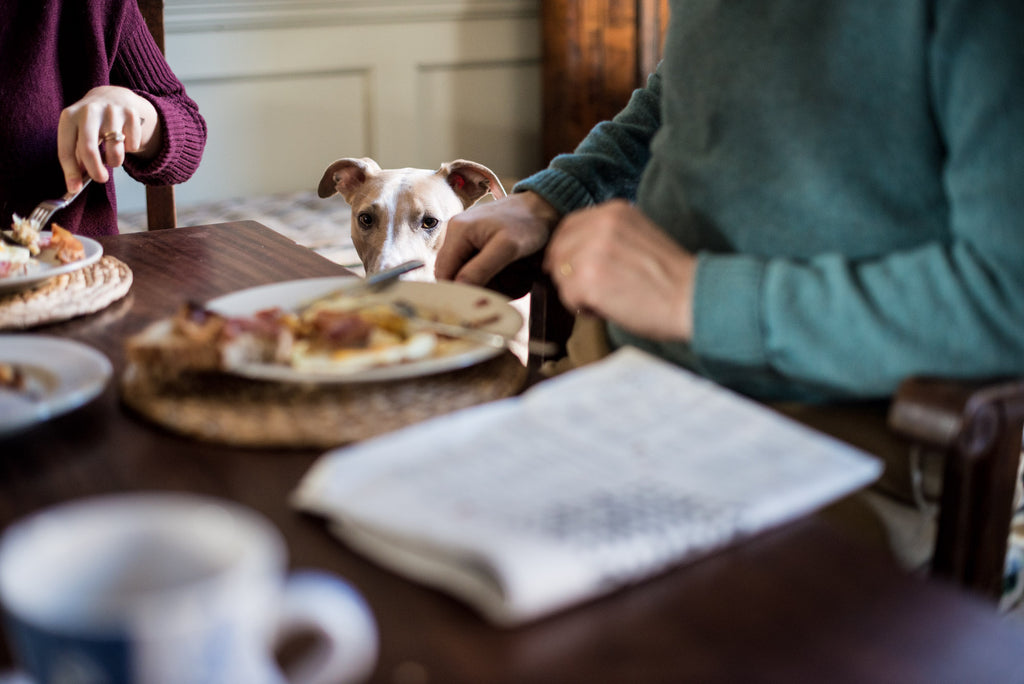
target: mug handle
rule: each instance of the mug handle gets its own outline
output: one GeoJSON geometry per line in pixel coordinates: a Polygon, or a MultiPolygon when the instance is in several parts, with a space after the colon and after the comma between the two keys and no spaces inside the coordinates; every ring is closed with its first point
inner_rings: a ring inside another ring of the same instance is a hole
{"type": "Polygon", "coordinates": [[[283,666],[285,680],[291,684],[343,684],[361,682],[369,677],[376,663],[378,650],[378,631],[372,612],[360,593],[353,587],[336,576],[322,572],[305,570],[293,573],[286,581],[280,606],[276,643],[280,645],[299,635],[314,635],[316,644],[296,660],[283,666]]]}

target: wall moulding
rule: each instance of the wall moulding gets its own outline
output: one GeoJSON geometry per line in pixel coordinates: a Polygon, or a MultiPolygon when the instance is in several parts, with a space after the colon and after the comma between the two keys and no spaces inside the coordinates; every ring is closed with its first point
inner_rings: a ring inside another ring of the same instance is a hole
{"type": "Polygon", "coordinates": [[[165,29],[169,33],[290,28],[333,25],[376,24],[463,20],[535,18],[539,16],[541,0],[172,0],[165,0],[165,29]]]}

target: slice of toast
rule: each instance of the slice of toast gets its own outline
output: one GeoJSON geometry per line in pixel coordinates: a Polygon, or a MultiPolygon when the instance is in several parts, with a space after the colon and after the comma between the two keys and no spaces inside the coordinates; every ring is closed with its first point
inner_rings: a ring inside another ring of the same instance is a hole
{"type": "Polygon", "coordinates": [[[275,323],[274,315],[270,313],[261,319],[248,320],[244,325],[237,319],[231,319],[194,304],[185,304],[174,317],[154,322],[126,341],[126,354],[129,362],[146,369],[147,375],[155,379],[165,380],[187,373],[228,371],[248,363],[271,362],[288,356],[292,342],[291,334],[287,327],[275,323]]]}

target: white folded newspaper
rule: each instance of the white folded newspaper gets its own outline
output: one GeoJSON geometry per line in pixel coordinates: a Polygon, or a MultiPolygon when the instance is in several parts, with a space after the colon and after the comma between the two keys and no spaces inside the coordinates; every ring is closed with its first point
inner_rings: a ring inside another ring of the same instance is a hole
{"type": "Polygon", "coordinates": [[[335,533],[352,547],[397,572],[461,597],[497,625],[513,625],[534,619],[642,579],[808,513],[876,480],[882,468],[877,460],[845,444],[792,421],[763,406],[638,350],[626,348],[599,362],[538,384],[523,395],[459,411],[323,455],[294,491],[293,505],[328,518],[335,533]]]}

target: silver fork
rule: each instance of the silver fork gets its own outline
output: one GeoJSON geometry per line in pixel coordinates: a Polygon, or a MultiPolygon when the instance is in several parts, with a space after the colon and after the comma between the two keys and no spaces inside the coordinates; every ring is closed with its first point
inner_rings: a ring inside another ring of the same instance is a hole
{"type": "Polygon", "coordinates": [[[91,178],[86,177],[81,188],[76,192],[71,192],[65,193],[60,199],[46,200],[39,203],[28,217],[27,220],[40,229],[42,229],[55,212],[68,206],[91,182],[91,178]]]}

